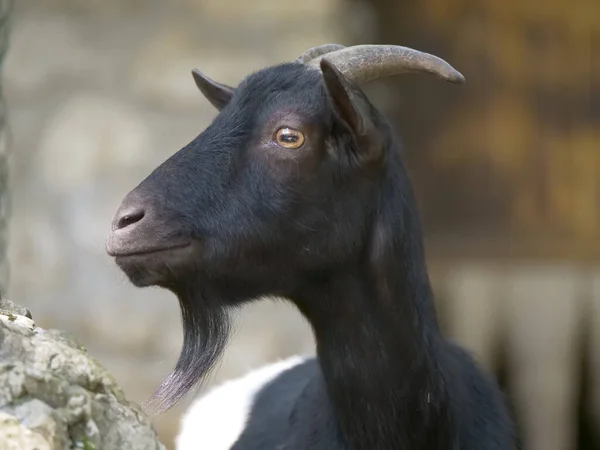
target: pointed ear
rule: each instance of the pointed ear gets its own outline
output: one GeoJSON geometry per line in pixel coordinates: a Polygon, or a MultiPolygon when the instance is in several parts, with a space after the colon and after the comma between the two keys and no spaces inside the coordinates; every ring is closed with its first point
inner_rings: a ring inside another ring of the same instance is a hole
{"type": "Polygon", "coordinates": [[[226,106],[232,97],[235,91],[234,88],[224,84],[221,84],[209,78],[196,69],[192,69],[192,74],[196,84],[199,89],[212,105],[219,110],[220,110],[226,106]]]}
{"type": "Polygon", "coordinates": [[[332,106],[336,114],[350,129],[354,133],[359,136],[364,134],[366,130],[365,118],[359,107],[352,99],[352,89],[345,77],[334,65],[325,59],[320,60],[320,67],[322,72],[327,93],[332,106]]]}
{"type": "Polygon", "coordinates": [[[370,159],[378,155],[380,150],[378,135],[374,125],[370,118],[368,106],[363,98],[359,95],[354,94],[355,89],[342,73],[330,62],[325,58],[320,61],[320,66],[322,73],[327,94],[331,105],[337,118],[354,136],[361,152],[366,159],[370,159]]]}

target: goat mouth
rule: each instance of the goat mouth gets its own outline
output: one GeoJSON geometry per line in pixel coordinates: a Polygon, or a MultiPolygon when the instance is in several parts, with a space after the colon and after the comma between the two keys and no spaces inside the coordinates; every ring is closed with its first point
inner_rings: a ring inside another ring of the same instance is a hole
{"type": "Polygon", "coordinates": [[[122,260],[124,259],[162,254],[176,253],[192,246],[192,242],[183,242],[185,243],[174,244],[158,247],[154,247],[126,250],[120,250],[106,249],[109,256],[122,260]]]}
{"type": "Polygon", "coordinates": [[[110,249],[109,254],[113,257],[116,264],[126,275],[133,284],[138,287],[155,286],[169,287],[172,283],[174,278],[173,269],[182,270],[192,266],[199,256],[198,249],[195,241],[189,241],[178,244],[172,244],[163,246],[126,249],[110,249]]]}

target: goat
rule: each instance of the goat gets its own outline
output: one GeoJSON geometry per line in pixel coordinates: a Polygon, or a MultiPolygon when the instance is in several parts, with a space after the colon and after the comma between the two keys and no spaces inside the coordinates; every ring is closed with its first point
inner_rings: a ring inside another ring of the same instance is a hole
{"type": "Polygon", "coordinates": [[[424,254],[420,221],[398,141],[388,121],[371,103],[358,85],[374,79],[407,72],[427,72],[453,83],[464,83],[464,77],[445,61],[433,55],[398,46],[329,44],[311,49],[295,60],[249,74],[236,88],[216,82],[195,69],[192,73],[197,87],[219,112],[213,122],[186,146],[167,159],[125,197],[113,219],[106,249],[134,286],[158,286],[174,292],[179,301],[184,331],[182,350],[174,370],[150,398],[160,412],[169,409],[210,372],[225,348],[230,329],[228,312],[256,298],[274,296],[289,299],[310,323],[316,340],[316,358],[299,358],[278,363],[215,390],[190,409],[178,449],[309,449],[504,450],[514,447],[513,425],[504,398],[494,380],[481,370],[468,352],[443,337],[438,324],[424,254]],[[229,431],[218,443],[210,439],[229,431]]]}

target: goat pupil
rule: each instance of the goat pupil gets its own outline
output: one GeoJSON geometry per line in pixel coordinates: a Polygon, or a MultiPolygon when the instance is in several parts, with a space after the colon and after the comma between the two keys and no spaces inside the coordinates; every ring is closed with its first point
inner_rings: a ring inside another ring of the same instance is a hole
{"type": "Polygon", "coordinates": [[[293,143],[297,142],[298,138],[297,136],[289,134],[283,134],[282,139],[284,142],[293,143]]]}

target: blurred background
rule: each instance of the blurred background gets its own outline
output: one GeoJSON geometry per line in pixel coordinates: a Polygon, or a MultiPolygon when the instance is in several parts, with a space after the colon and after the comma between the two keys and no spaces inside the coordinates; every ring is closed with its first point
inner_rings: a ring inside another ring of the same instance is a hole
{"type": "MultiPolygon", "coordinates": [[[[409,169],[417,192],[426,233],[428,258],[445,333],[473,350],[482,364],[495,372],[510,398],[525,450],[599,450],[600,440],[600,3],[596,0],[485,0],[422,0],[416,3],[393,0],[253,0],[55,0],[51,2],[19,0],[15,5],[7,57],[2,67],[4,110],[11,130],[0,138],[0,192],[9,166],[12,208],[5,195],[0,203],[0,217],[9,217],[8,262],[0,268],[7,297],[30,308],[38,325],[69,330],[114,374],[131,400],[143,402],[175,364],[181,344],[178,303],[172,295],[159,289],[134,289],[103,251],[111,219],[123,196],[165,159],[195,137],[215,115],[215,110],[197,91],[189,71],[195,66],[217,81],[235,85],[251,71],[295,58],[310,47],[326,43],[380,43],[406,45],[444,57],[467,77],[467,83],[459,88],[426,76],[406,75],[366,86],[373,102],[392,117],[405,143],[409,169]]],[[[313,353],[311,332],[298,314],[283,303],[264,302],[247,307],[238,318],[238,331],[211,383],[242,374],[255,366],[295,353],[313,353]]],[[[153,420],[163,442],[171,449],[180,416],[191,396],[179,407],[153,420]]]]}

